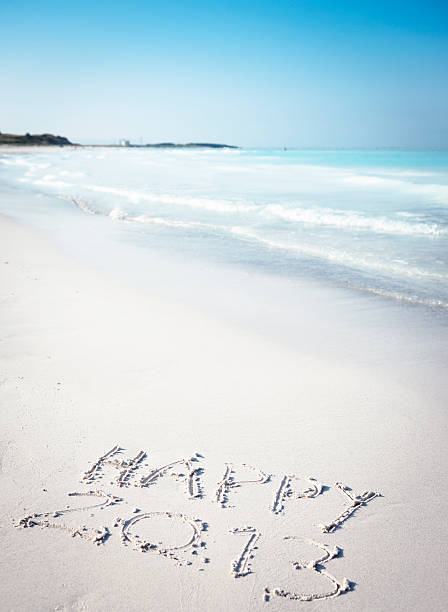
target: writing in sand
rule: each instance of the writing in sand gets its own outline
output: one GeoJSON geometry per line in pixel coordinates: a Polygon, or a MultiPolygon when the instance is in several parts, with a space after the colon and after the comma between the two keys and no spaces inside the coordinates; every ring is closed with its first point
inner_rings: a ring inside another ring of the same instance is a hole
{"type": "Polygon", "coordinates": [[[215,530],[214,537],[240,537],[240,550],[229,562],[231,579],[240,579],[254,572],[255,556],[262,555],[263,547],[275,543],[276,555],[296,570],[307,570],[322,580],[322,590],[312,589],[308,592],[297,592],[289,587],[265,586],[262,593],[264,601],[268,602],[275,596],[297,601],[326,600],[350,591],[354,585],[346,578],[338,578],[327,570],[327,564],[343,553],[338,546],[295,534],[281,534],[279,530],[284,527],[287,512],[290,502],[309,503],[332,490],[336,491],[344,503],[332,520],[313,525],[325,534],[332,534],[381,494],[368,490],[355,495],[349,487],[337,482],[328,487],[314,477],[304,477],[293,474],[274,475],[247,464],[226,463],[223,467],[222,475],[209,492],[205,485],[205,458],[199,453],[158,466],[149,466],[147,452],[141,451],[131,458],[124,458],[122,447],[116,445],[97,459],[83,475],[81,482],[86,485],[104,481],[106,474],[113,479],[108,483],[121,492],[134,486],[142,491],[143,503],[149,503],[144,490],[153,487],[167,480],[176,479],[183,489],[182,498],[199,502],[196,507],[203,518],[192,517],[180,511],[155,509],[144,511],[136,506],[127,518],[109,518],[109,525],[100,527],[74,526],[67,519],[75,513],[89,513],[90,517],[102,512],[106,517],[108,507],[128,504],[124,496],[96,489],[73,492],[68,494],[74,501],[85,500],[86,505],[45,512],[34,512],[17,521],[16,526],[23,528],[38,526],[47,529],[58,530],[98,545],[104,544],[115,534],[119,534],[122,544],[138,551],[157,554],[170,560],[178,566],[204,571],[212,560],[207,554],[207,536],[215,530]],[[267,534],[260,526],[238,525],[219,534],[220,521],[209,521],[207,509],[215,508],[237,512],[238,488],[263,486],[267,497],[266,510],[272,518],[267,534]],[[288,546],[299,543],[315,551],[314,559],[290,559],[287,554],[288,546]],[[148,526],[153,527],[150,538],[146,537],[148,526]],[[160,538],[169,539],[177,541],[165,542],[160,538]]]}

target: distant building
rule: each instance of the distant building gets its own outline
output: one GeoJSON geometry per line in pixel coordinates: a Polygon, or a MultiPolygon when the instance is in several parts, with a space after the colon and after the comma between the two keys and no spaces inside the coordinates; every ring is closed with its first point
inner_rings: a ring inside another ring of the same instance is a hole
{"type": "Polygon", "coordinates": [[[129,140],[121,139],[119,143],[121,147],[122,146],[124,147],[128,147],[130,146],[130,142],[129,140]]]}

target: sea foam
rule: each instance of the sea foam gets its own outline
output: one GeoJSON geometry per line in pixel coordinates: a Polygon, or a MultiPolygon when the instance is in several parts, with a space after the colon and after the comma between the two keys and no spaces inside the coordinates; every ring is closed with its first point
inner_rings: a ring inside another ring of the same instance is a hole
{"type": "Polygon", "coordinates": [[[120,149],[51,151],[47,149],[33,153],[0,155],[0,170],[6,178],[20,183],[22,188],[57,196],[72,203],[83,213],[97,216],[104,223],[116,223],[114,232],[122,228],[127,240],[133,239],[187,256],[215,260],[237,266],[260,268],[264,272],[310,277],[341,286],[356,288],[401,302],[443,308],[448,299],[448,153],[416,152],[322,152],[258,150],[221,151],[120,149]]]}

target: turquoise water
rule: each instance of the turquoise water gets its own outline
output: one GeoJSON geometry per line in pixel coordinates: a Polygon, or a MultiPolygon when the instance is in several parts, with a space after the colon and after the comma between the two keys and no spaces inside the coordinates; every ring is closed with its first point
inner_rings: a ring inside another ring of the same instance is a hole
{"type": "Polygon", "coordinates": [[[81,215],[99,215],[121,228],[123,239],[190,257],[297,278],[310,278],[329,284],[441,309],[448,309],[448,151],[377,151],[229,150],[163,150],[86,148],[82,149],[62,149],[0,155],[0,176],[2,181],[24,190],[55,195],[54,206],[62,211],[72,206],[81,215]]]}

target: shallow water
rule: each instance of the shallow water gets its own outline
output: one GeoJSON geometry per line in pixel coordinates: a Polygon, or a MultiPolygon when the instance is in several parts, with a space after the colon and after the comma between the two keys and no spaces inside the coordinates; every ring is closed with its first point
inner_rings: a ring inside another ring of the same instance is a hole
{"type": "Polygon", "coordinates": [[[334,286],[376,294],[392,299],[448,310],[448,152],[414,151],[151,150],[137,149],[86,148],[42,150],[0,154],[0,177],[3,183],[28,191],[55,196],[37,214],[63,215],[72,207],[76,214],[95,215],[106,218],[108,224],[122,227],[122,237],[136,245],[148,246],[209,263],[218,262],[243,270],[254,269],[274,275],[316,280],[334,286]]]}

